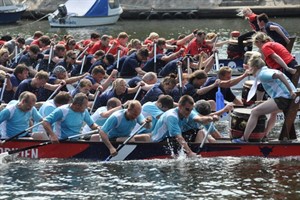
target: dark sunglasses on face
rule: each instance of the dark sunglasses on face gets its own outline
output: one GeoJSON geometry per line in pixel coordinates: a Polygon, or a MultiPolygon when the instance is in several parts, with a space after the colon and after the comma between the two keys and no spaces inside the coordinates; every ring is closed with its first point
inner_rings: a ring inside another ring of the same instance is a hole
{"type": "Polygon", "coordinates": [[[190,112],[192,109],[193,108],[183,108],[187,111],[190,112]]]}

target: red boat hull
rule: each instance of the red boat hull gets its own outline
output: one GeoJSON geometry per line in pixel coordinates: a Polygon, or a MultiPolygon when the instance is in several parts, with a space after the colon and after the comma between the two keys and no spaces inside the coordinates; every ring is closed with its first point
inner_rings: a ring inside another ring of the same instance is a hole
{"type": "MultiPolygon", "coordinates": [[[[205,144],[202,149],[199,148],[199,144],[194,143],[190,143],[190,147],[194,152],[198,152],[203,157],[216,157],[225,156],[242,157],[246,156],[267,157],[277,157],[300,156],[300,142],[283,142],[257,143],[237,144],[228,142],[224,142],[211,144],[205,144]]],[[[44,158],[58,158],[65,159],[72,158],[97,160],[104,161],[109,156],[109,152],[105,145],[101,142],[71,141],[67,141],[57,144],[50,144],[26,150],[18,153],[18,156],[23,157],[39,159],[44,158]]],[[[180,146],[175,143],[172,144],[165,142],[159,143],[131,143],[124,146],[119,152],[118,156],[112,158],[111,160],[129,160],[152,159],[161,159],[172,158],[177,155],[180,150],[180,146]]],[[[42,142],[29,140],[17,140],[6,143],[0,147],[0,152],[15,150],[40,144],[42,142]]],[[[114,143],[116,148],[120,143],[114,143]]]]}

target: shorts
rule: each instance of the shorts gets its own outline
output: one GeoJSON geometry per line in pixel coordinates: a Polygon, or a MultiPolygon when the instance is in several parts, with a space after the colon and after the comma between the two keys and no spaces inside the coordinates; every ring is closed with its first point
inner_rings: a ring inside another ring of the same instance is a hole
{"type": "Polygon", "coordinates": [[[277,107],[281,110],[285,112],[288,111],[289,107],[291,103],[292,99],[288,99],[281,97],[277,97],[279,98],[275,98],[274,100],[277,105],[277,107]]]}
{"type": "Polygon", "coordinates": [[[184,132],[182,132],[182,135],[186,142],[194,142],[196,138],[197,134],[199,130],[196,130],[192,129],[184,132]]]}

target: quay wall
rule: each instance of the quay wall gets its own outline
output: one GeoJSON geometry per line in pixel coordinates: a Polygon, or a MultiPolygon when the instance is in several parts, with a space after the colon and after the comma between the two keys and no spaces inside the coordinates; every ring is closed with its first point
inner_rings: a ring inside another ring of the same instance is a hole
{"type": "MultiPolygon", "coordinates": [[[[242,7],[250,6],[256,13],[266,12],[271,17],[298,17],[300,12],[300,4],[299,0],[225,0],[149,0],[119,0],[124,11],[120,18],[125,19],[157,19],[180,18],[221,18],[236,17],[236,10],[242,7]]],[[[66,0],[14,0],[19,3],[24,3],[29,7],[23,17],[26,18],[40,18],[56,10],[58,5],[66,2],[66,0]]]]}

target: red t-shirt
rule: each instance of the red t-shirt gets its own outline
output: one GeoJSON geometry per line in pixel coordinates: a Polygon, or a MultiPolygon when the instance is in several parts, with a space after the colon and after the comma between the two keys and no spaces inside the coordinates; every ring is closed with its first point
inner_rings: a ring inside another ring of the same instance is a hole
{"type": "Polygon", "coordinates": [[[208,54],[209,55],[210,55],[212,51],[212,47],[206,44],[206,42],[204,39],[203,43],[198,43],[195,37],[189,44],[185,51],[186,54],[191,54],[193,56],[198,54],[202,52],[202,51],[208,54]]]}
{"type": "Polygon", "coordinates": [[[96,41],[92,47],[88,49],[88,53],[90,54],[94,54],[95,52],[99,50],[102,50],[106,53],[107,52],[109,48],[101,45],[101,41],[97,41],[97,43],[96,41]]]}
{"type": "Polygon", "coordinates": [[[262,52],[265,58],[266,65],[273,69],[277,69],[282,70],[282,68],[276,61],[271,58],[271,55],[275,53],[280,57],[281,57],[286,64],[288,64],[294,59],[293,57],[284,46],[279,43],[275,42],[266,42],[262,47],[262,52]]]}
{"type": "Polygon", "coordinates": [[[128,50],[128,48],[120,44],[118,40],[113,40],[110,42],[112,46],[113,42],[115,43],[114,47],[108,52],[112,54],[114,55],[117,55],[118,49],[121,49],[120,57],[121,57],[127,54],[128,50]]]}

